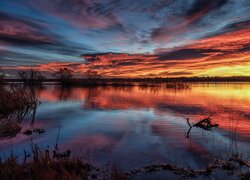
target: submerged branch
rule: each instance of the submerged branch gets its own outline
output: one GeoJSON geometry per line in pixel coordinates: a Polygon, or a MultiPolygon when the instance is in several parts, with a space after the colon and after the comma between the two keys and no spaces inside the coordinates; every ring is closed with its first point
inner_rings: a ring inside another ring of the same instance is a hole
{"type": "Polygon", "coordinates": [[[208,117],[203,119],[196,123],[192,125],[189,121],[189,118],[187,118],[187,124],[189,125],[189,129],[187,133],[187,138],[189,138],[189,134],[191,130],[193,127],[197,127],[208,131],[211,131],[213,127],[217,127],[220,125],[216,124],[212,124],[211,119],[211,118],[214,114],[214,113],[208,116],[208,117]]]}

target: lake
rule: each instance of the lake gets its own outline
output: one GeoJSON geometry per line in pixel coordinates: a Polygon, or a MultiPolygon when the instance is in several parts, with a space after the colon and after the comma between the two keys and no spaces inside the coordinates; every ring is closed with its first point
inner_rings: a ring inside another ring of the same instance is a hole
{"type": "Polygon", "coordinates": [[[74,157],[83,157],[98,165],[114,165],[123,170],[127,170],[156,162],[175,163],[184,167],[203,168],[216,157],[225,158],[237,153],[242,154],[245,159],[249,159],[250,141],[250,84],[244,83],[205,83],[201,84],[190,84],[190,88],[180,89],[169,89],[162,87],[96,87],[88,88],[84,87],[62,88],[56,85],[48,85],[35,90],[36,97],[42,102],[38,107],[35,122],[31,121],[30,116],[22,124],[22,132],[28,129],[41,128],[46,131],[40,134],[34,133],[30,136],[20,133],[14,138],[0,140],[1,156],[6,156],[13,150],[15,154],[22,156],[24,148],[30,152],[30,140],[38,144],[43,149],[50,148],[52,151],[57,141],[61,151],[71,149],[74,157]],[[192,128],[187,139],[187,133],[189,129],[186,118],[193,124],[213,113],[212,122],[219,124],[219,128],[213,128],[211,132],[198,128],[192,128]]]}

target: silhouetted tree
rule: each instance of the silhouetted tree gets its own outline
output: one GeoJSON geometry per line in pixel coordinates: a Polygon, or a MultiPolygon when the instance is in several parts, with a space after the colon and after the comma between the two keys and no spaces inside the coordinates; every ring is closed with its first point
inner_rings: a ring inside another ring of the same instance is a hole
{"type": "Polygon", "coordinates": [[[33,69],[29,69],[31,70],[23,71],[18,72],[18,77],[26,84],[41,84],[42,80],[46,79],[45,78],[41,73],[40,71],[33,69]]]}
{"type": "Polygon", "coordinates": [[[72,70],[68,68],[61,68],[56,72],[55,71],[54,76],[58,79],[59,79],[62,85],[70,85],[68,84],[72,83],[73,77],[73,70],[72,70]]]}
{"type": "Polygon", "coordinates": [[[2,71],[1,67],[0,70],[0,83],[3,83],[5,79],[6,75],[5,75],[4,71],[2,71]]]}
{"type": "Polygon", "coordinates": [[[85,76],[90,80],[97,80],[101,78],[101,75],[96,71],[92,70],[88,70],[85,72],[85,76]]]}

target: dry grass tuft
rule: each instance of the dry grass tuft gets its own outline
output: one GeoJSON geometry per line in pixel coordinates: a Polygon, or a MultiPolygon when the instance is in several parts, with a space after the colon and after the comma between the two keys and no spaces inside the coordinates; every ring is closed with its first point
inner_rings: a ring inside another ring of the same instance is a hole
{"type": "Polygon", "coordinates": [[[12,137],[16,136],[16,134],[20,132],[21,128],[20,124],[23,120],[28,114],[33,113],[33,120],[39,102],[35,97],[31,90],[29,88],[19,85],[1,86],[0,84],[0,138],[12,137]]]}

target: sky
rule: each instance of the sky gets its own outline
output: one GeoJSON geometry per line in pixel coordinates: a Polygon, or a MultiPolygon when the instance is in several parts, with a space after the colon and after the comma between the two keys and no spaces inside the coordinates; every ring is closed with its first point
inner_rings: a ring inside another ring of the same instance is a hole
{"type": "Polygon", "coordinates": [[[10,77],[14,77],[17,71],[33,68],[39,70],[48,75],[63,67],[71,68],[77,75],[82,74],[88,70],[95,70],[105,77],[160,77],[199,76],[250,76],[250,0],[244,0],[135,0],[4,0],[0,0],[0,66],[10,77]]]}

